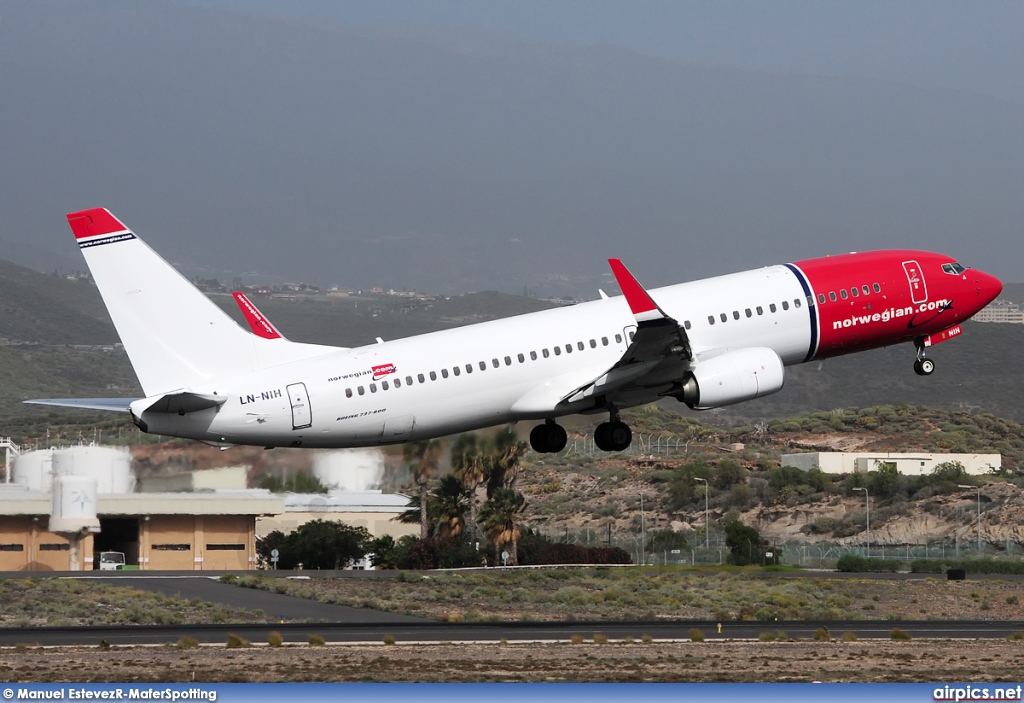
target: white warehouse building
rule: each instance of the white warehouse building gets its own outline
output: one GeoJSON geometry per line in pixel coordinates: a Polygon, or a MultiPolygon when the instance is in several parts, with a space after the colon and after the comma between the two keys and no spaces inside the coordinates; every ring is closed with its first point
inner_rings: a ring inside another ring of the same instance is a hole
{"type": "Polygon", "coordinates": [[[930,475],[938,464],[949,462],[959,462],[969,475],[981,475],[990,473],[1001,468],[1001,454],[935,453],[849,452],[806,452],[808,453],[784,454],[781,458],[781,465],[794,467],[807,471],[815,467],[825,473],[834,474],[863,473],[875,470],[881,466],[894,464],[899,473],[903,475],[930,475]]]}

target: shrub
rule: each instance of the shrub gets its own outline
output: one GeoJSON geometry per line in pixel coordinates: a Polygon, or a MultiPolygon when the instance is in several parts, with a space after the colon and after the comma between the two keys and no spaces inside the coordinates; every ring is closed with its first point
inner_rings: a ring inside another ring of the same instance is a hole
{"type": "Polygon", "coordinates": [[[1019,641],[1024,640],[1024,632],[1014,632],[1007,636],[1007,639],[1013,641],[1019,641]]]}
{"type": "Polygon", "coordinates": [[[653,642],[653,638],[651,635],[647,634],[643,634],[641,638],[641,642],[647,644],[649,644],[653,642]]]}
{"type": "Polygon", "coordinates": [[[110,643],[105,639],[101,639],[99,646],[102,649],[109,649],[110,647],[110,643]]]}
{"type": "Polygon", "coordinates": [[[847,631],[842,634],[841,639],[844,642],[854,642],[858,640],[858,638],[856,634],[852,632],[847,631]]]}
{"type": "Polygon", "coordinates": [[[762,632],[759,636],[759,640],[765,642],[776,641],[778,638],[777,634],[772,632],[762,632]]]}
{"type": "Polygon", "coordinates": [[[908,641],[912,639],[912,636],[908,633],[898,628],[895,628],[890,631],[890,639],[893,641],[908,641]]]}
{"type": "Polygon", "coordinates": [[[582,644],[584,640],[583,639],[583,635],[575,634],[571,636],[570,640],[572,644],[582,644]]]}
{"type": "Polygon", "coordinates": [[[831,635],[828,630],[829,629],[823,627],[815,631],[813,638],[816,641],[831,641],[831,635]]]}
{"type": "Polygon", "coordinates": [[[218,580],[222,583],[228,584],[232,584],[236,583],[239,579],[236,575],[231,573],[227,573],[220,576],[218,580]]]}
{"type": "Polygon", "coordinates": [[[238,635],[230,633],[227,640],[227,648],[244,648],[250,646],[250,642],[238,635]]]}
{"type": "Polygon", "coordinates": [[[182,636],[177,643],[177,647],[183,649],[188,649],[195,648],[199,647],[199,642],[194,638],[187,636],[182,636]]]}
{"type": "Polygon", "coordinates": [[[605,644],[609,641],[606,635],[598,633],[593,634],[593,642],[596,644],[605,644]]]}
{"type": "Polygon", "coordinates": [[[689,631],[690,638],[692,642],[703,642],[705,639],[704,633],[700,630],[696,628],[694,628],[689,631]]]}
{"type": "Polygon", "coordinates": [[[877,558],[870,558],[852,554],[841,556],[837,562],[837,570],[841,572],[850,573],[895,573],[899,571],[901,563],[897,560],[889,560],[877,558]]]}
{"type": "Polygon", "coordinates": [[[324,646],[326,643],[325,639],[319,635],[313,634],[308,637],[308,644],[311,646],[324,646]]]}
{"type": "Polygon", "coordinates": [[[384,636],[383,640],[383,644],[389,646],[395,645],[395,637],[389,634],[384,636]]]}
{"type": "Polygon", "coordinates": [[[268,636],[268,642],[269,646],[274,647],[278,647],[282,646],[283,642],[283,638],[280,633],[276,631],[272,631],[268,636]]]}
{"type": "Polygon", "coordinates": [[[1016,605],[1019,601],[1018,596],[1014,595],[1013,595],[1005,597],[1006,603],[1010,605],[1016,605]]]}

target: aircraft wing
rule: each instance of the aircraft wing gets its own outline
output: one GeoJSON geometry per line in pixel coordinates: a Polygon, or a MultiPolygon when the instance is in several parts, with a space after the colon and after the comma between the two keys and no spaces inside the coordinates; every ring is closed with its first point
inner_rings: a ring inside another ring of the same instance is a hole
{"type": "Polygon", "coordinates": [[[578,402],[592,396],[604,394],[623,388],[639,380],[657,367],[667,363],[685,364],[692,359],[692,348],[684,328],[674,319],[665,313],[619,259],[608,259],[611,269],[636,321],[636,330],[631,334],[630,344],[620,360],[604,373],[563,396],[562,403],[578,402]]]}
{"type": "Polygon", "coordinates": [[[27,404],[66,407],[107,411],[120,411],[125,412],[129,411],[130,405],[140,398],[57,398],[55,399],[34,399],[22,401],[27,404]]]}

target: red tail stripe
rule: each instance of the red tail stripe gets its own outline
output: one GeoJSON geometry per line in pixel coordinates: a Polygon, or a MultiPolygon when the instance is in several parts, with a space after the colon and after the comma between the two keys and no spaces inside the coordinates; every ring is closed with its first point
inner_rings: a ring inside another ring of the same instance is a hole
{"type": "Polygon", "coordinates": [[[116,219],[110,212],[103,208],[95,208],[67,214],[67,218],[76,239],[126,231],[128,228],[116,219]]]}
{"type": "Polygon", "coordinates": [[[636,315],[656,309],[656,304],[619,259],[609,259],[609,264],[620,288],[630,307],[632,313],[636,315]]]}

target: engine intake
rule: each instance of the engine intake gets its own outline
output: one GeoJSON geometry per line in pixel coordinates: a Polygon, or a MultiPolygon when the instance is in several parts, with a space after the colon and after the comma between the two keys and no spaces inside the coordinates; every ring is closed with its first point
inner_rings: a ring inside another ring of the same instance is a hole
{"type": "Polygon", "coordinates": [[[683,402],[692,409],[711,409],[741,402],[777,392],[782,389],[784,382],[784,365],[777,353],[769,348],[754,347],[729,351],[705,360],[700,360],[668,394],[683,402]]]}

